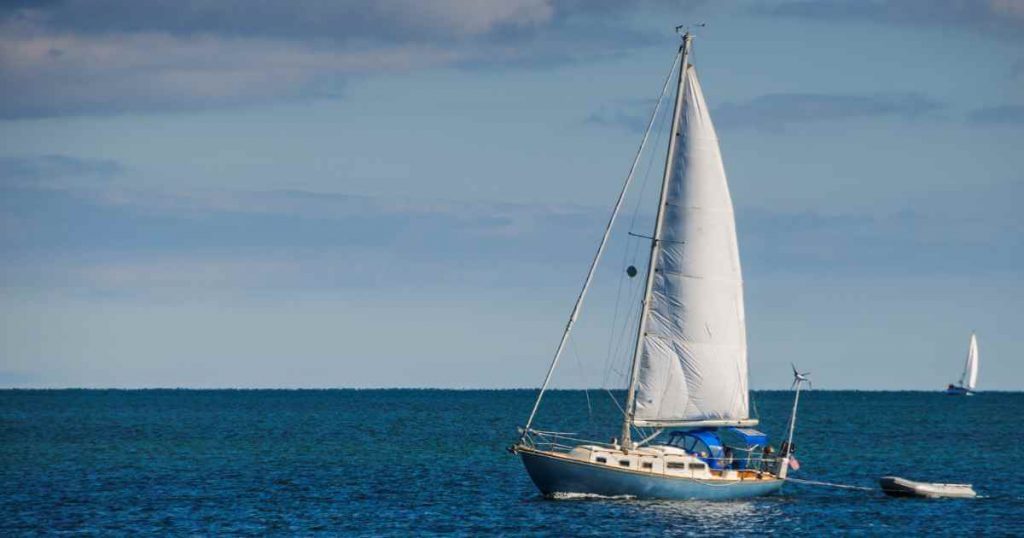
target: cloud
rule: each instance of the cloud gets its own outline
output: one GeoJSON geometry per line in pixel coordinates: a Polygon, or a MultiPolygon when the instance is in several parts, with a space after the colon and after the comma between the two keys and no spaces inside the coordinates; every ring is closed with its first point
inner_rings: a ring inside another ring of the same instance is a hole
{"type": "Polygon", "coordinates": [[[577,276],[578,264],[584,263],[598,235],[602,211],[514,204],[479,204],[424,200],[398,200],[331,194],[282,192],[161,195],[151,204],[139,197],[114,203],[65,191],[11,190],[0,199],[0,221],[12,224],[0,231],[0,288],[34,289],[92,295],[143,296],[180,300],[249,290],[258,292],[403,290],[412,293],[424,290],[493,288],[539,288],[577,276]]]}
{"type": "Polygon", "coordinates": [[[501,281],[538,283],[542,271],[576,258],[591,247],[589,242],[571,241],[579,234],[596,237],[603,211],[565,205],[484,203],[296,191],[149,191],[122,187],[120,183],[71,182],[50,188],[61,177],[94,171],[122,173],[116,163],[51,156],[0,160],[6,178],[31,178],[24,181],[4,181],[0,192],[0,279],[7,286],[86,289],[103,293],[149,289],[341,289],[372,288],[390,280],[393,286],[418,287],[428,281],[446,285],[501,281]]]}
{"type": "Polygon", "coordinates": [[[746,102],[722,104],[713,114],[716,125],[726,128],[752,127],[772,131],[782,130],[791,125],[801,123],[817,123],[841,121],[865,118],[887,118],[910,120],[928,117],[942,109],[943,105],[922,94],[915,93],[830,94],[796,93],[778,93],[760,96],[746,102]]]}
{"type": "Polygon", "coordinates": [[[0,157],[0,189],[16,187],[36,187],[59,188],[71,185],[84,185],[95,184],[96,180],[103,181],[124,172],[124,168],[115,161],[104,159],[86,159],[62,155],[44,155],[42,156],[0,157]]]}
{"type": "Polygon", "coordinates": [[[1024,77],[1024,58],[1015,61],[1011,66],[1010,71],[1010,78],[1019,78],[1024,77]]]}
{"type": "Polygon", "coordinates": [[[975,124],[992,125],[1024,125],[1024,105],[1002,105],[985,107],[979,108],[971,112],[968,116],[968,121],[975,124]]]}
{"type": "MultiPolygon", "coordinates": [[[[817,275],[970,275],[998,273],[1015,275],[1024,259],[1024,222],[1018,214],[954,215],[935,211],[928,213],[910,210],[880,215],[858,214],[783,213],[761,210],[749,210],[738,214],[745,268],[755,272],[787,273],[817,275]]],[[[1019,187],[1004,196],[1019,196],[1019,187]]]]}
{"type": "Polygon", "coordinates": [[[128,0],[72,0],[8,6],[4,18],[13,21],[32,22],[59,31],[84,34],[158,33],[179,36],[217,35],[239,37],[277,38],[305,41],[320,39],[339,42],[365,40],[395,43],[462,39],[504,29],[528,28],[549,23],[555,17],[555,7],[550,0],[434,0],[427,2],[412,0],[357,0],[342,1],[316,0],[299,3],[277,0],[254,2],[242,0],[199,0],[184,3],[166,0],[135,2],[128,0]]]}
{"type": "MultiPolygon", "coordinates": [[[[779,131],[796,124],[844,121],[865,118],[888,118],[911,120],[933,116],[945,107],[936,101],[920,93],[830,94],[794,93],[779,93],[760,96],[745,102],[724,104],[713,111],[712,115],[716,125],[722,128],[753,128],[771,131],[779,131]]],[[[623,100],[605,105],[585,118],[584,123],[642,133],[654,103],[648,100],[623,100]]],[[[664,110],[659,115],[659,121],[667,121],[667,115],[664,110]]]]}
{"type": "Polygon", "coordinates": [[[650,115],[656,102],[649,99],[625,99],[603,106],[583,119],[585,124],[622,129],[635,133],[643,133],[650,119],[650,115]]]}
{"type": "Polygon", "coordinates": [[[977,32],[1009,39],[1024,39],[1024,3],[1019,0],[836,0],[827,2],[815,1],[793,1],[772,5],[759,5],[753,10],[758,13],[774,16],[844,23],[862,21],[911,26],[933,26],[970,29],[977,32]]]}
{"type": "MultiPolygon", "coordinates": [[[[14,188],[0,195],[0,280],[2,287],[109,296],[140,296],[177,301],[235,293],[401,291],[412,293],[483,289],[572,289],[591,256],[608,208],[454,202],[442,200],[398,199],[296,191],[234,192],[131,193],[14,188]]],[[[737,211],[744,266],[748,276],[782,272],[795,275],[976,275],[982,273],[1015,273],[1024,261],[1024,223],[1016,211],[948,212],[931,207],[929,213],[908,211],[881,215],[793,213],[744,208],[737,211]]],[[[634,244],[619,227],[598,280],[605,281],[634,244]]],[[[1019,199],[1020,192],[985,193],[981,198],[1019,199]]]]}
{"type": "Polygon", "coordinates": [[[28,36],[0,35],[0,118],[10,119],[81,114],[102,114],[157,110],[174,110],[243,105],[296,97],[331,97],[341,93],[346,76],[444,65],[459,59],[459,53],[427,47],[399,46],[366,50],[340,50],[262,39],[190,38],[156,34],[138,34],[91,36],[45,34],[28,36]]]}
{"type": "Polygon", "coordinates": [[[351,77],[445,66],[473,68],[565,62],[603,56],[652,42],[621,24],[623,13],[674,5],[668,1],[645,2],[636,6],[604,1],[552,0],[392,0],[336,2],[323,0],[297,3],[285,1],[199,0],[189,2],[112,0],[72,0],[51,2],[6,4],[0,8],[0,118],[11,119],[71,115],[186,110],[340,96],[351,77]],[[604,31],[614,23],[616,32],[604,31]]]}

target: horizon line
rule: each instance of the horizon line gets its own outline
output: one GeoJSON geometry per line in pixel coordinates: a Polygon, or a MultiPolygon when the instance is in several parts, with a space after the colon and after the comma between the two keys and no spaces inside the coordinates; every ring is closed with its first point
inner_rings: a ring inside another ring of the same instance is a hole
{"type": "MultiPolygon", "coordinates": [[[[413,386],[377,387],[207,387],[162,387],[158,386],[146,387],[108,387],[43,386],[39,387],[0,387],[0,391],[176,391],[279,391],[283,392],[312,391],[432,391],[463,392],[508,392],[539,391],[539,387],[417,387],[413,386]]],[[[805,389],[801,392],[898,392],[943,393],[945,389],[893,389],[871,388],[830,388],[824,389],[817,388],[809,390],[805,389]]],[[[549,388],[546,392],[621,391],[626,388],[608,389],[604,388],[549,388]]],[[[1022,393],[1024,389],[990,389],[992,390],[974,391],[976,393],[1022,393]]],[[[789,389],[751,389],[751,392],[782,392],[791,393],[796,391],[789,389]]]]}

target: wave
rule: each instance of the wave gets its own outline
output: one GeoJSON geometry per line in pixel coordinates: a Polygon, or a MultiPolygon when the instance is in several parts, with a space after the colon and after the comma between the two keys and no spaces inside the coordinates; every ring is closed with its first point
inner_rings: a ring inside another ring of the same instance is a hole
{"type": "Polygon", "coordinates": [[[557,500],[632,500],[637,498],[633,495],[617,495],[611,496],[592,493],[568,492],[555,492],[546,496],[548,499],[557,500]]]}

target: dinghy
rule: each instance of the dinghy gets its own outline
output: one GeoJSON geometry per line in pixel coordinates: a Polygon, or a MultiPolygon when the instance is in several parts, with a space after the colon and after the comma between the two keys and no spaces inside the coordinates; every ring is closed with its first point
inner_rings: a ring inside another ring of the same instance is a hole
{"type": "Polygon", "coordinates": [[[970,484],[927,483],[914,481],[894,476],[884,476],[879,479],[880,486],[885,494],[897,497],[949,498],[973,498],[977,495],[970,484]]]}
{"type": "MultiPolygon", "coordinates": [[[[807,374],[796,374],[796,394],[786,440],[775,453],[749,411],[748,372],[742,277],[733,208],[717,137],[694,66],[689,63],[693,36],[685,32],[671,72],[676,75],[674,108],[654,229],[650,238],[650,254],[623,411],[622,435],[608,443],[587,441],[533,428],[534,418],[574,325],[657,114],[657,106],[614,209],[527,422],[510,452],[519,455],[532,481],[544,495],[577,494],[660,499],[736,499],[776,493],[783,485],[789,468],[798,468],[791,451],[800,388],[807,374]]],[[[662,92],[663,98],[672,79],[670,75],[662,92]]],[[[638,274],[631,265],[627,274],[638,274]]]]}
{"type": "Polygon", "coordinates": [[[963,372],[957,384],[949,384],[945,392],[948,395],[958,395],[969,396],[974,394],[978,376],[978,361],[979,359],[976,335],[972,332],[967,356],[963,372]]]}

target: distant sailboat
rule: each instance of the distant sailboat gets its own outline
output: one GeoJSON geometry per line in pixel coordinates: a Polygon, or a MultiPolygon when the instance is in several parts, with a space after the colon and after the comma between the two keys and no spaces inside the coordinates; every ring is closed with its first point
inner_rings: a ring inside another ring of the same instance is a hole
{"type": "Polygon", "coordinates": [[[950,384],[945,391],[947,395],[973,395],[976,386],[978,375],[978,348],[976,335],[972,332],[967,356],[963,372],[957,384],[950,384]]]}
{"type": "Polygon", "coordinates": [[[577,315],[632,176],[626,182],[531,413],[517,443],[508,449],[520,456],[529,475],[543,494],[574,493],[668,499],[735,499],[769,494],[780,490],[790,467],[796,468],[791,446],[800,386],[807,376],[797,373],[797,394],[786,440],[775,453],[766,435],[752,428],[759,423],[749,412],[747,349],[742,279],[733,208],[717,137],[694,67],[689,63],[692,35],[687,31],[677,56],[678,76],[670,138],[650,254],[645,289],[630,370],[621,436],[608,443],[581,440],[531,428],[533,420],[577,315]]]}

